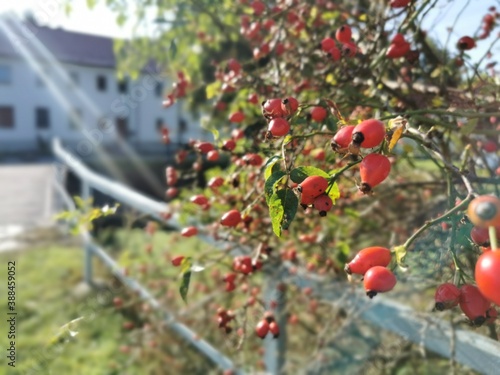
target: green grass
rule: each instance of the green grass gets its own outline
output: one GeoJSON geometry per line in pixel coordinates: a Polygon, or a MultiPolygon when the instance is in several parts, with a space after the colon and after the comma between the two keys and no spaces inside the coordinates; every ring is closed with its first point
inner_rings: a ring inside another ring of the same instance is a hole
{"type": "MultiPolygon", "coordinates": [[[[17,335],[16,339],[17,353],[17,363],[14,371],[5,366],[1,367],[0,374],[10,374],[29,373],[29,369],[36,365],[51,369],[53,374],[109,374],[110,372],[95,365],[109,362],[109,359],[116,355],[117,345],[115,338],[120,335],[120,317],[108,306],[100,305],[95,301],[96,293],[91,291],[83,296],[75,295],[75,288],[82,279],[82,248],[54,245],[46,247],[38,248],[3,254],[0,256],[2,267],[0,279],[4,283],[7,261],[16,261],[16,287],[17,335]],[[96,311],[95,318],[85,318],[76,329],[80,332],[72,342],[50,344],[52,340],[58,335],[60,327],[72,320],[81,316],[88,305],[96,311]]],[[[2,349],[6,346],[7,335],[1,334],[0,339],[2,349]]],[[[6,316],[6,306],[2,302],[0,310],[2,317],[6,316]]],[[[37,374],[49,373],[45,371],[38,371],[37,374]]]]}
{"type": "MultiPolygon", "coordinates": [[[[179,368],[177,374],[193,366],[191,373],[209,373],[212,366],[168,331],[162,334],[161,343],[164,348],[151,349],[146,345],[151,339],[138,323],[136,329],[129,331],[122,328],[124,322],[130,320],[128,309],[118,310],[112,304],[112,298],[119,294],[134,313],[143,303],[129,294],[127,289],[113,282],[111,275],[96,257],[93,261],[95,279],[107,286],[107,291],[89,289],[83,283],[83,248],[74,244],[67,246],[56,244],[35,246],[25,250],[0,254],[1,267],[0,279],[3,284],[7,281],[7,261],[16,261],[16,300],[17,322],[16,343],[17,357],[15,370],[1,363],[0,374],[78,374],[93,375],[134,374],[161,374],[162,363],[172,363],[179,368]],[[60,328],[77,318],[83,318],[68,327],[73,331],[79,331],[75,337],[70,338],[67,331],[60,328]],[[131,354],[122,354],[120,348],[124,345],[131,347],[131,354]],[[176,363],[171,361],[176,356],[183,358],[176,363]]],[[[174,310],[185,307],[177,293],[179,269],[169,265],[167,255],[201,255],[207,248],[199,240],[182,238],[182,242],[176,240],[177,236],[158,231],[153,237],[146,235],[142,229],[117,230],[113,239],[108,238],[108,253],[118,260],[119,265],[130,269],[130,276],[137,279],[147,287],[149,279],[164,280],[170,290],[174,291],[175,298],[165,303],[165,307],[174,310]],[[153,254],[147,254],[144,250],[146,243],[153,243],[153,254]],[[139,271],[142,264],[150,270],[146,276],[139,271]]],[[[7,335],[3,325],[0,337],[0,347],[7,348],[7,335]]],[[[1,303],[0,308],[2,319],[7,316],[7,303],[1,303]]],[[[190,294],[195,300],[200,294],[190,290],[190,294]]],[[[151,336],[156,340],[159,329],[155,329],[151,336]]],[[[165,290],[152,292],[160,298],[165,290]]],[[[150,319],[145,315],[139,317],[146,322],[150,319]]],[[[199,279],[198,274],[192,279],[199,279]]]]}

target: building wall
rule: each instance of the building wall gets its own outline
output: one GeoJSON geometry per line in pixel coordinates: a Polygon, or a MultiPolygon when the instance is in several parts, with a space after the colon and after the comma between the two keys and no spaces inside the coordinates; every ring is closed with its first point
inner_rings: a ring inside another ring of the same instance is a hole
{"type": "Polygon", "coordinates": [[[15,124],[13,128],[0,128],[0,151],[10,149],[19,150],[37,148],[41,138],[48,139],[56,135],[65,142],[83,147],[90,144],[89,138],[102,145],[112,145],[125,139],[133,146],[153,144],[161,145],[161,139],[158,129],[158,123],[163,123],[169,128],[172,141],[185,143],[191,138],[207,138],[207,134],[203,132],[196,122],[180,109],[178,104],[166,109],[161,106],[164,90],[171,86],[166,80],[153,73],[146,72],[134,82],[129,82],[127,92],[119,92],[118,81],[114,69],[105,67],[84,66],[72,64],[46,63],[35,62],[30,65],[26,61],[0,57],[0,66],[7,65],[11,70],[11,80],[9,84],[0,84],[0,106],[8,105],[14,107],[15,124]],[[35,108],[42,107],[48,109],[50,118],[50,127],[42,130],[36,126],[35,108]],[[126,119],[129,135],[125,137],[117,129],[118,119],[126,119]],[[188,127],[185,133],[178,134],[179,117],[186,118],[188,127]],[[101,91],[97,86],[97,76],[105,77],[106,89],[101,91]],[[162,84],[163,90],[156,89],[158,84],[162,84]]]}

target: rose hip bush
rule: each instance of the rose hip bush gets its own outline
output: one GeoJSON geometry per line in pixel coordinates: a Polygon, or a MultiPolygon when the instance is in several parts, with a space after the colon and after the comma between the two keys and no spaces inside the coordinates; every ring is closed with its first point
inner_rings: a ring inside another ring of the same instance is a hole
{"type": "MultiPolygon", "coordinates": [[[[500,16],[496,8],[482,3],[483,18],[470,19],[471,29],[466,31],[450,25],[449,35],[434,41],[421,26],[436,3],[424,0],[343,2],[322,0],[222,1],[153,2],[160,21],[157,38],[119,43],[120,68],[128,73],[153,57],[176,81],[165,94],[165,108],[178,103],[201,115],[201,125],[213,135],[212,141],[191,139],[188,150],[179,151],[176,164],[166,168],[166,196],[169,203],[166,219],[175,213],[184,226],[182,237],[203,236],[222,242],[225,251],[214,250],[213,261],[204,263],[196,254],[172,253],[172,264],[182,276],[179,299],[189,300],[193,264],[216,276],[209,288],[217,294],[209,308],[222,336],[236,333],[243,341],[279,335],[281,317],[273,316],[273,309],[287,316],[291,322],[303,321],[309,336],[302,341],[321,348],[317,314],[326,314],[318,305],[319,296],[279,281],[280,293],[287,296],[288,304],[278,309],[280,301],[264,301],[262,283],[286,270],[292,275],[301,269],[324,276],[326,280],[342,280],[376,299],[376,294],[423,289],[431,292],[418,308],[433,304],[438,311],[446,310],[475,327],[488,325],[494,338],[500,267],[496,244],[500,217],[498,148],[500,125],[499,79],[494,46],[498,39],[500,16]],[[183,186],[180,182],[192,171],[207,175],[205,187],[183,186]],[[231,161],[226,169],[204,169],[221,158],[231,161]],[[467,209],[477,198],[487,203],[479,209],[467,209]],[[247,315],[256,305],[261,311],[250,320],[247,315]],[[482,48],[482,55],[471,53],[482,48]],[[413,283],[399,283],[412,278],[413,283]]],[[[165,143],[176,129],[169,123],[162,134],[165,143]]],[[[447,6],[461,8],[462,1],[451,1],[447,6]]]]}

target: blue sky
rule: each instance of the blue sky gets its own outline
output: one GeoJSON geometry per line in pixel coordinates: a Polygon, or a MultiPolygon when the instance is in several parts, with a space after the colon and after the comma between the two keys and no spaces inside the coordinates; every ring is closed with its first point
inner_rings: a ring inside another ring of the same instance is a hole
{"type": "MultiPolygon", "coordinates": [[[[132,37],[132,23],[130,22],[121,27],[116,24],[116,15],[106,7],[104,0],[100,0],[93,10],[88,9],[86,0],[72,0],[73,11],[68,18],[63,9],[62,4],[67,0],[17,0],[15,1],[1,1],[0,6],[0,13],[7,10],[12,10],[21,15],[29,8],[43,24],[55,27],[60,27],[70,30],[121,38],[132,37]]],[[[461,13],[455,28],[451,35],[449,48],[453,50],[457,40],[464,35],[473,35],[480,23],[489,6],[496,6],[500,11],[500,0],[439,0],[436,7],[431,11],[422,26],[433,37],[444,42],[448,34],[447,28],[454,24],[457,14],[461,13]]],[[[488,40],[480,41],[477,48],[470,53],[474,60],[479,59],[486,51],[488,47],[498,33],[498,28],[488,40]]],[[[498,55],[500,51],[500,43],[498,43],[492,51],[498,55]]],[[[134,12],[134,1],[130,1],[130,13],[134,12]]],[[[154,19],[153,13],[150,20],[154,19]]]]}

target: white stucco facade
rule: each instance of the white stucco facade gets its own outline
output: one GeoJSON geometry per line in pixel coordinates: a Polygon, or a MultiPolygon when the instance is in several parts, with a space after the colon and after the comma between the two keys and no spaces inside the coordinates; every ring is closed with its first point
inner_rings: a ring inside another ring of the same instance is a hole
{"type": "Polygon", "coordinates": [[[37,59],[30,55],[29,49],[21,48],[17,56],[0,55],[0,152],[37,150],[44,141],[48,141],[53,137],[58,137],[67,145],[84,150],[93,142],[99,145],[109,147],[125,143],[134,148],[152,149],[162,147],[159,125],[165,124],[169,130],[171,141],[175,143],[187,143],[190,138],[206,138],[207,134],[176,104],[168,108],[163,108],[162,103],[164,95],[171,88],[171,83],[153,71],[144,70],[141,76],[135,81],[127,81],[126,87],[120,84],[114,67],[62,62],[52,58],[37,59]],[[185,130],[180,130],[179,123],[182,117],[185,121],[185,130]]]}

